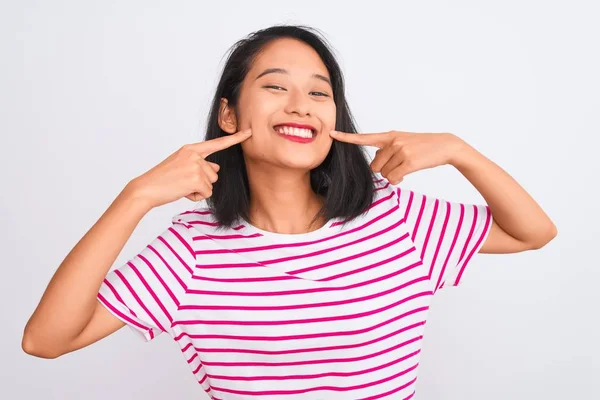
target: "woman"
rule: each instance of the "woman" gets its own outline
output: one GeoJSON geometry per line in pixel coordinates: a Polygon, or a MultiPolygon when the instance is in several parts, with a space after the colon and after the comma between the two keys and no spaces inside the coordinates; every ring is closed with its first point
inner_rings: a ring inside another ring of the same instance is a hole
{"type": "Polygon", "coordinates": [[[144,174],[132,180],[63,261],[23,332],[23,350],[38,357],[53,358],[97,342],[126,324],[148,341],[165,331],[174,338],[203,390],[213,399],[284,398],[320,399],[409,398],[413,397],[424,327],[433,294],[441,288],[458,284],[474,253],[510,253],[541,248],[556,235],[556,227],[538,205],[508,174],[452,133],[424,134],[395,131],[358,135],[345,99],[343,74],[324,40],[310,28],[279,26],[256,32],[235,45],[227,61],[212,104],[205,142],[186,145],[144,174]],[[446,164],[454,165],[477,189],[489,205],[474,205],[450,202],[396,187],[407,173],[446,164]],[[206,199],[209,205],[174,216],[171,226],[129,262],[108,274],[110,268],[139,221],[149,210],[184,197],[194,201],[206,199]],[[361,146],[377,146],[376,158],[369,164],[361,146]]]}

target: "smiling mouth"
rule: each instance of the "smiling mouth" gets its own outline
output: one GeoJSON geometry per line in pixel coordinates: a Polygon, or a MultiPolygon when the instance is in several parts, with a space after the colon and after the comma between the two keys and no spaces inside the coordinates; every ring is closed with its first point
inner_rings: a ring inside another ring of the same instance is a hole
{"type": "Polygon", "coordinates": [[[314,137],[317,133],[315,129],[306,127],[298,127],[286,125],[277,125],[272,128],[278,133],[287,136],[293,136],[308,139],[314,137]]]}

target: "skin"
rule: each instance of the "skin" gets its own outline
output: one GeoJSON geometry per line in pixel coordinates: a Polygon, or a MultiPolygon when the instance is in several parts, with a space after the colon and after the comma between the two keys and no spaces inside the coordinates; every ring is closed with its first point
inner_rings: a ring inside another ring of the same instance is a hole
{"type": "Polygon", "coordinates": [[[335,106],[330,85],[312,75],[329,76],[321,60],[311,48],[296,41],[275,41],[265,48],[243,83],[238,113],[241,119],[237,122],[232,109],[223,98],[219,123],[223,129],[232,135],[214,140],[186,145],[153,168],[130,182],[99,219],[70,252],[58,268],[24,330],[22,348],[26,353],[43,358],[55,358],[90,345],[122,328],[124,324],[97,301],[96,295],[103,280],[141,219],[153,208],[185,197],[197,201],[212,196],[212,185],[218,178],[219,165],[205,161],[207,155],[242,142],[250,182],[252,201],[251,221],[261,228],[282,233],[306,232],[308,221],[307,215],[315,215],[323,201],[311,191],[309,183],[309,171],[324,161],[333,141],[328,132],[335,127],[335,106]],[[290,142],[275,133],[272,126],[287,122],[309,123],[318,130],[316,140],[309,145],[290,142]],[[269,74],[256,79],[264,68],[286,68],[288,74],[269,74]]]}
{"type": "Polygon", "coordinates": [[[380,173],[393,184],[399,184],[406,175],[421,170],[443,165],[452,165],[478,190],[490,208],[493,218],[490,232],[480,251],[482,253],[513,253],[541,248],[551,241],[557,234],[557,228],[548,216],[529,194],[505,171],[456,135],[449,133],[418,133],[397,131],[369,134],[351,134],[332,131],[329,135],[337,140],[348,143],[377,147],[376,156],[371,164],[371,170],[380,173]]]}
{"type": "Polygon", "coordinates": [[[54,358],[87,346],[111,334],[124,326],[123,322],[111,314],[96,298],[101,283],[141,219],[152,209],[184,197],[197,201],[212,195],[212,185],[217,179],[218,165],[204,160],[209,155],[246,140],[251,136],[250,130],[208,141],[186,145],[145,173],[129,182],[105,212],[69,253],[54,274],[39,303],[24,329],[22,347],[26,353],[43,358],[54,358]]]}
{"type": "Polygon", "coordinates": [[[325,160],[334,140],[364,146],[374,146],[379,149],[370,167],[394,184],[401,182],[404,176],[419,170],[447,164],[452,165],[470,181],[486,200],[494,217],[492,229],[480,252],[507,253],[541,248],[557,235],[556,227],[540,207],[522,187],[502,169],[455,135],[449,133],[429,134],[394,131],[372,134],[349,134],[334,132],[336,110],[327,70],[316,52],[306,44],[292,39],[281,39],[272,42],[263,49],[243,83],[239,101],[235,110],[222,98],[218,124],[229,136],[210,141],[186,145],[153,168],[130,182],[100,218],[69,253],[57,270],[24,330],[22,348],[29,354],[44,358],[54,358],[87,346],[119,330],[125,325],[96,300],[96,295],[104,278],[141,219],[153,208],[186,197],[195,201],[212,196],[212,183],[217,182],[219,166],[203,159],[209,154],[240,142],[243,149],[251,192],[250,222],[263,230],[290,234],[303,233],[319,228],[327,221],[319,221],[311,227],[309,223],[321,207],[322,199],[311,190],[309,172],[325,160]],[[309,124],[317,129],[316,139],[310,144],[295,143],[279,136],[272,127],[287,122],[309,124]],[[265,69],[286,69],[286,73],[270,73],[257,79],[265,69]]]}
{"type": "Polygon", "coordinates": [[[310,171],[322,163],[330,150],[333,140],[328,133],[335,128],[336,109],[330,84],[314,76],[318,75],[329,79],[329,73],[317,53],[305,43],[292,39],[279,39],[268,44],[260,53],[243,83],[236,111],[228,105],[227,99],[222,99],[220,118],[220,126],[226,132],[232,134],[242,129],[252,128],[252,138],[242,143],[250,187],[250,222],[261,229],[273,232],[291,234],[307,232],[319,228],[326,221],[318,221],[313,226],[308,225],[320,208],[323,200],[312,191],[310,185],[310,171]],[[298,143],[287,140],[274,131],[273,126],[287,122],[292,122],[312,125],[317,131],[315,140],[310,143],[298,143]],[[272,68],[286,69],[287,73],[270,73],[256,79],[262,72],[272,68]]]}

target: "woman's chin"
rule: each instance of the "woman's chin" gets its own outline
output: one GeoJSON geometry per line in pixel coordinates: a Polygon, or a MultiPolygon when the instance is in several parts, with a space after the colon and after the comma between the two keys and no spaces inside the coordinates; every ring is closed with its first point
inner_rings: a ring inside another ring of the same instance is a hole
{"type": "Polygon", "coordinates": [[[280,164],[284,167],[304,171],[309,171],[319,166],[324,160],[326,155],[322,157],[308,157],[305,155],[299,154],[291,155],[285,158],[280,160],[279,164],[280,164]]]}
{"type": "Polygon", "coordinates": [[[300,163],[280,162],[282,163],[276,163],[280,169],[281,171],[300,172],[308,172],[316,167],[317,166],[313,166],[313,164],[300,163]]]}
{"type": "Polygon", "coordinates": [[[277,169],[288,170],[309,171],[321,165],[327,156],[326,151],[321,154],[316,154],[313,152],[291,151],[289,152],[278,152],[269,156],[267,154],[263,154],[258,157],[253,157],[246,153],[245,156],[246,160],[251,162],[250,164],[260,165],[265,163],[277,169]]]}

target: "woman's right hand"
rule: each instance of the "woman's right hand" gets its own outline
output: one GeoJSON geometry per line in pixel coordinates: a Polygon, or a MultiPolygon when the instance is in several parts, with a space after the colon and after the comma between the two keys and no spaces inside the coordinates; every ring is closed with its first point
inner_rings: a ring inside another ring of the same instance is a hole
{"type": "Polygon", "coordinates": [[[228,148],[249,138],[252,134],[250,128],[231,135],[202,142],[185,145],[160,163],[142,175],[132,180],[128,185],[146,205],[150,209],[175,201],[184,197],[196,202],[211,197],[213,185],[218,179],[217,173],[220,167],[216,164],[205,160],[212,153],[228,148]]]}
{"type": "Polygon", "coordinates": [[[194,202],[212,196],[212,185],[217,179],[218,165],[204,160],[208,155],[242,142],[252,135],[248,130],[216,139],[184,146],[147,172],[131,181],[100,218],[67,255],[53,276],[23,332],[22,347],[26,353],[43,358],[54,358],[89,345],[113,333],[125,324],[97,300],[97,295],[102,282],[137,225],[149,209],[186,197],[194,202]]]}

